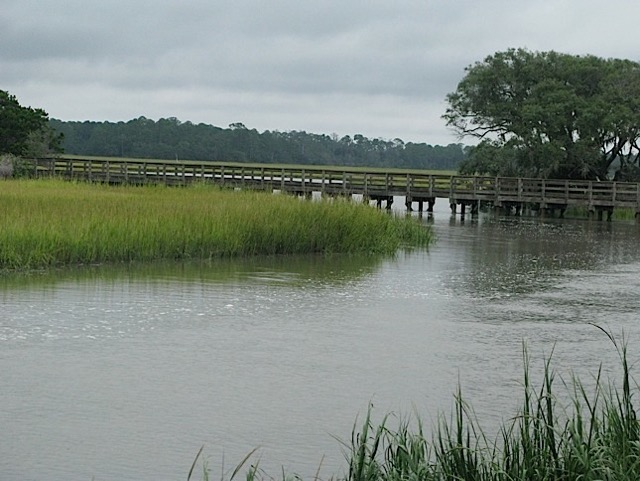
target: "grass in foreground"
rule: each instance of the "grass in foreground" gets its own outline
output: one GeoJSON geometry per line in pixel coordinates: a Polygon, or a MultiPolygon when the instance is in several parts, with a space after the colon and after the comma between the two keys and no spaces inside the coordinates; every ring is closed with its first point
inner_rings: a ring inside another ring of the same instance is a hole
{"type": "Polygon", "coordinates": [[[197,185],[185,188],[171,188],[162,186],[118,187],[51,180],[16,180],[3,182],[0,188],[0,269],[31,269],[62,265],[173,259],[202,259],[258,255],[324,253],[347,253],[392,254],[402,245],[425,246],[431,241],[431,230],[411,219],[396,218],[364,205],[338,201],[304,202],[294,197],[246,191],[240,192],[227,191],[206,185],[197,185]]]}
{"type": "Polygon", "coordinates": [[[524,396],[521,411],[508,423],[502,426],[498,440],[490,443],[476,422],[471,410],[459,394],[456,398],[455,414],[451,422],[441,421],[431,442],[426,440],[421,429],[410,431],[408,421],[395,430],[388,430],[384,424],[374,428],[367,419],[361,433],[353,438],[349,467],[349,481],[390,481],[414,479],[428,480],[503,481],[529,480],[533,481],[552,480],[580,481],[599,480],[640,480],[640,427],[632,401],[631,379],[628,366],[626,346],[616,346],[620,353],[623,370],[622,392],[602,382],[598,371],[595,393],[590,396],[577,378],[569,386],[570,406],[559,405],[554,393],[555,376],[548,360],[545,366],[542,384],[537,390],[531,385],[527,357],[525,351],[524,396]]]}
{"type": "MultiPolygon", "coordinates": [[[[605,481],[637,481],[640,477],[640,426],[632,398],[638,387],[632,388],[626,345],[620,345],[606,332],[618,351],[622,366],[622,390],[601,381],[601,371],[596,374],[594,391],[591,396],[577,378],[565,384],[569,397],[568,405],[561,405],[555,395],[555,376],[548,359],[545,364],[541,386],[536,390],[531,384],[526,349],[523,354],[525,361],[522,408],[513,418],[502,426],[496,442],[489,441],[476,421],[472,410],[458,392],[452,421],[441,420],[430,440],[424,434],[421,421],[401,420],[398,427],[388,428],[389,415],[376,425],[372,423],[370,410],[359,432],[354,428],[347,454],[348,472],[343,481],[605,481]]],[[[273,479],[253,465],[245,475],[248,481],[273,479]]],[[[236,469],[230,479],[234,478],[253,452],[236,469]]],[[[282,481],[300,478],[282,473],[282,481]]],[[[206,467],[202,479],[210,479],[206,467]]]]}

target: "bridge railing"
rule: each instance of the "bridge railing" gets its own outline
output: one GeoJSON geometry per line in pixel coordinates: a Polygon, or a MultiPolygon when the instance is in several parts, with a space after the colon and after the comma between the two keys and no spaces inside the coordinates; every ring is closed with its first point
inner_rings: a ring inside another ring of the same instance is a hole
{"type": "Polygon", "coordinates": [[[296,193],[308,193],[315,191],[333,195],[361,194],[365,196],[406,196],[412,199],[448,198],[453,202],[487,201],[492,202],[517,202],[570,205],[584,205],[590,207],[633,207],[640,211],[640,184],[608,181],[598,182],[591,181],[470,176],[433,174],[410,171],[311,166],[284,166],[193,161],[159,161],[155,160],[60,156],[56,158],[36,160],[36,174],[112,183],[163,183],[173,185],[183,185],[194,182],[210,182],[229,187],[274,190],[296,193]]]}

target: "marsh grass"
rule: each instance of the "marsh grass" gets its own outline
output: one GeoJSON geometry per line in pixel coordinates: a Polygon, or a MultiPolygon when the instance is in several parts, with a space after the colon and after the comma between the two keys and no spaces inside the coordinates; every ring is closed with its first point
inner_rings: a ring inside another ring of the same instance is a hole
{"type": "Polygon", "coordinates": [[[622,370],[622,390],[602,381],[600,370],[595,377],[595,390],[591,395],[577,377],[564,384],[570,401],[568,406],[560,404],[555,394],[556,376],[549,357],[545,364],[541,385],[536,389],[531,383],[528,355],[524,349],[523,402],[520,412],[502,426],[496,441],[489,441],[480,427],[470,406],[465,403],[460,392],[455,397],[454,417],[450,422],[441,419],[430,442],[424,435],[420,421],[417,430],[411,430],[409,421],[401,421],[398,428],[390,429],[386,427],[388,416],[377,426],[372,426],[369,414],[359,434],[353,437],[349,463],[358,468],[349,470],[348,481],[453,480],[478,481],[558,480],[571,481],[612,480],[623,481],[640,479],[640,426],[632,399],[637,386],[633,390],[626,343],[620,344],[607,332],[619,354],[622,370]]]}
{"type": "Polygon", "coordinates": [[[620,208],[618,209],[614,209],[613,214],[613,220],[635,220],[636,216],[635,209],[629,208],[620,208]]]}
{"type": "Polygon", "coordinates": [[[0,269],[33,269],[53,266],[169,259],[204,259],[260,255],[326,253],[392,254],[402,245],[425,246],[431,241],[431,230],[412,219],[396,218],[364,205],[343,201],[306,202],[294,197],[247,191],[235,192],[200,184],[183,188],[156,186],[110,186],[49,180],[14,180],[3,182],[0,188],[0,222],[0,269]]]}
{"type": "MultiPolygon", "coordinates": [[[[566,209],[565,217],[570,218],[586,219],[596,215],[595,214],[591,214],[588,209],[588,208],[580,206],[573,206],[566,209]]],[[[624,221],[635,220],[635,209],[631,208],[615,208],[613,211],[612,219],[617,220],[624,221]]],[[[607,214],[603,213],[604,218],[606,218],[607,214]]]]}
{"type": "MultiPolygon", "coordinates": [[[[425,436],[422,422],[418,416],[401,418],[388,414],[375,424],[372,420],[372,408],[368,410],[362,424],[354,426],[350,442],[343,442],[349,473],[339,478],[330,478],[339,481],[637,481],[640,477],[640,426],[632,399],[638,388],[631,378],[626,342],[619,343],[611,334],[603,330],[618,352],[622,369],[621,388],[602,380],[601,369],[594,376],[594,386],[588,390],[575,376],[566,382],[560,380],[562,395],[556,396],[557,378],[549,356],[544,364],[540,386],[532,386],[528,353],[523,345],[524,365],[521,410],[500,427],[496,438],[490,441],[481,428],[471,407],[464,400],[460,390],[456,393],[453,413],[449,419],[441,416],[430,437],[425,436]],[[567,399],[566,403],[561,403],[558,398],[567,399]]],[[[246,475],[248,481],[275,479],[252,468],[246,475]]],[[[283,481],[293,478],[282,473],[283,481]]]]}

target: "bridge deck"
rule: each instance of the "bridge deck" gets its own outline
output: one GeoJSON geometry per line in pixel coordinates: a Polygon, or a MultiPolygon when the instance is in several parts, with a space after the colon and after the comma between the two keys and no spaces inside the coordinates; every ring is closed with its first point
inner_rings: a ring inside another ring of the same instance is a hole
{"type": "Polygon", "coordinates": [[[37,160],[36,175],[56,176],[69,179],[81,179],[99,182],[140,184],[151,183],[164,183],[172,185],[183,185],[197,181],[210,182],[234,188],[272,190],[302,194],[317,192],[329,195],[362,195],[366,198],[387,199],[396,196],[404,196],[408,202],[434,202],[436,198],[447,198],[450,204],[472,205],[487,201],[496,205],[521,204],[534,204],[542,208],[550,207],[584,206],[591,210],[607,210],[619,207],[631,208],[640,213],[640,184],[608,181],[600,182],[588,181],[442,175],[412,171],[332,167],[308,166],[283,166],[191,161],[160,161],[156,160],[62,156],[54,158],[37,160]]]}

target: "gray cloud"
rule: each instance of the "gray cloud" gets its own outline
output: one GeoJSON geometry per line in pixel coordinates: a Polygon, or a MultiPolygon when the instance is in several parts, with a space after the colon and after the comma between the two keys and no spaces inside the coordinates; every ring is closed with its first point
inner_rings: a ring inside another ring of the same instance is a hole
{"type": "Polygon", "coordinates": [[[305,130],[323,133],[353,134],[436,143],[458,142],[440,118],[445,109],[444,96],[454,90],[466,66],[497,51],[513,47],[635,59],[640,57],[635,39],[633,19],[640,13],[640,6],[626,0],[547,0],[536,2],[517,0],[465,0],[335,1],[305,2],[290,0],[181,1],[173,0],[105,0],[96,3],[83,0],[5,0],[0,25],[0,87],[16,95],[22,103],[46,109],[51,116],[68,120],[126,120],[143,115],[152,118],[175,116],[181,119],[225,126],[237,120],[260,130],[305,130]]]}

